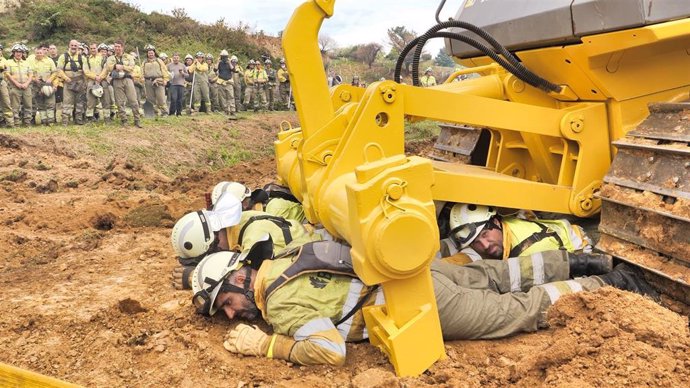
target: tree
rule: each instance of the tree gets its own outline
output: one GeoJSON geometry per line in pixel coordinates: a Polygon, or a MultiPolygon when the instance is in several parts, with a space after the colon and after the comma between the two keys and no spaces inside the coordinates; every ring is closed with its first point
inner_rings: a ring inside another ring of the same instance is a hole
{"type": "Polygon", "coordinates": [[[441,48],[438,53],[435,59],[435,61],[436,65],[446,67],[454,67],[455,63],[451,57],[446,53],[445,48],[441,48]]]}
{"type": "Polygon", "coordinates": [[[336,48],[336,42],[330,36],[326,35],[320,35],[318,39],[319,46],[321,54],[323,65],[324,63],[324,70],[328,70],[331,61],[330,54],[331,51],[336,48]]]}
{"type": "Polygon", "coordinates": [[[379,53],[383,48],[381,44],[375,43],[367,43],[369,44],[359,45],[355,46],[355,50],[353,52],[353,57],[357,60],[366,63],[370,69],[371,68],[377,57],[379,53]]]}
{"type": "MultiPolygon", "coordinates": [[[[416,34],[414,31],[410,30],[403,26],[396,26],[387,30],[389,41],[392,47],[391,54],[396,54],[396,58],[406,46],[409,43],[416,38],[416,34]]],[[[410,70],[410,65],[412,64],[413,50],[406,57],[403,62],[403,72],[409,74],[410,70]]]]}

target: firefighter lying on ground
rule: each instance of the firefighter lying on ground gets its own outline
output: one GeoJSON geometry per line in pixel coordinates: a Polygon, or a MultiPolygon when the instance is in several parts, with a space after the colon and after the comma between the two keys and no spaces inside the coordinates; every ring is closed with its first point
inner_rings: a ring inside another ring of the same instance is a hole
{"type": "MultiPolygon", "coordinates": [[[[320,364],[341,365],[345,364],[346,342],[366,339],[361,307],[385,303],[381,288],[364,285],[353,273],[349,246],[335,241],[315,241],[281,252],[274,259],[268,256],[275,249],[264,246],[271,241],[267,235],[257,241],[253,248],[242,253],[218,252],[206,256],[194,270],[191,276],[194,304],[198,313],[212,317],[220,310],[229,319],[253,320],[261,317],[271,326],[273,333],[269,334],[254,326],[239,324],[226,335],[224,346],[228,351],[239,354],[281,359],[304,365],[320,364]]],[[[583,290],[590,291],[606,285],[653,296],[657,295],[634,268],[621,264],[611,271],[611,256],[596,254],[581,255],[575,259],[566,250],[556,250],[515,258],[517,265],[511,268],[510,261],[496,260],[482,260],[462,266],[437,260],[430,266],[443,335],[446,340],[498,338],[547,327],[546,310],[562,295],[583,290]],[[599,276],[571,278],[595,274],[599,276]]]]}

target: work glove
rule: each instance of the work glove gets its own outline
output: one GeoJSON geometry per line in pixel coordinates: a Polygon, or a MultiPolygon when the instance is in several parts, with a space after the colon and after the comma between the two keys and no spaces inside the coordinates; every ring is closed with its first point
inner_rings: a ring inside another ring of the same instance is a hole
{"type": "Polygon", "coordinates": [[[191,289],[191,276],[195,268],[194,266],[178,266],[173,269],[171,276],[173,286],[176,290],[180,290],[191,289]]]}
{"type": "Polygon", "coordinates": [[[257,327],[244,324],[239,324],[227,334],[223,345],[225,349],[233,353],[255,356],[266,356],[270,339],[269,336],[257,327]]]}

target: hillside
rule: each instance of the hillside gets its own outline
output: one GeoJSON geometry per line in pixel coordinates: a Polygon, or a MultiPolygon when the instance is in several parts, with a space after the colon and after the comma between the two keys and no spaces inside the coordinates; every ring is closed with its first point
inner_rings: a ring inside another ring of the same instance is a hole
{"type": "Polygon", "coordinates": [[[55,43],[59,48],[64,48],[70,39],[88,42],[112,42],[118,38],[123,38],[130,49],[142,48],[150,42],[168,52],[192,53],[198,51],[216,53],[225,48],[239,57],[241,61],[265,55],[275,58],[282,56],[279,38],[251,32],[247,24],[230,26],[220,17],[213,25],[205,25],[189,17],[183,9],[178,8],[171,11],[172,16],[155,12],[148,14],[127,3],[110,0],[86,0],[79,2],[79,7],[75,7],[73,1],[61,0],[49,0],[47,1],[21,1],[19,8],[12,8],[0,18],[0,35],[6,45],[19,41],[27,42],[31,46],[41,42],[55,43]]]}

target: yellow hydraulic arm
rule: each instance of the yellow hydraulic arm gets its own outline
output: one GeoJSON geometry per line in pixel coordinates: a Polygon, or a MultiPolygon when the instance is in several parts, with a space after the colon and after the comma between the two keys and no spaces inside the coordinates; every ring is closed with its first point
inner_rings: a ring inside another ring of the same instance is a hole
{"type": "Polygon", "coordinates": [[[280,132],[275,146],[279,177],[302,202],[309,222],[323,224],[330,233],[351,243],[356,273],[366,284],[381,284],[387,303],[363,310],[371,341],[387,354],[399,375],[418,375],[445,355],[429,266],[440,245],[433,200],[485,204],[572,214],[583,217],[597,214],[602,203],[596,194],[611,163],[613,149],[610,143],[645,118],[647,102],[687,98],[690,58],[684,49],[690,46],[690,19],[583,38],[583,45],[533,50],[519,53],[526,66],[563,87],[559,93],[547,93],[524,83],[497,65],[480,58],[474,64],[481,77],[424,89],[388,81],[374,82],[366,90],[343,84],[329,91],[318,45],[318,32],[324,18],[332,16],[335,0],[310,0],[301,5],[292,16],[283,34],[283,43],[301,127],[280,132]],[[491,134],[486,166],[471,166],[437,162],[404,154],[404,121],[406,117],[464,124],[489,130],[491,134]],[[676,72],[652,72],[669,60],[674,60],[676,72]],[[647,82],[625,83],[621,79],[645,74],[647,82]]]}

